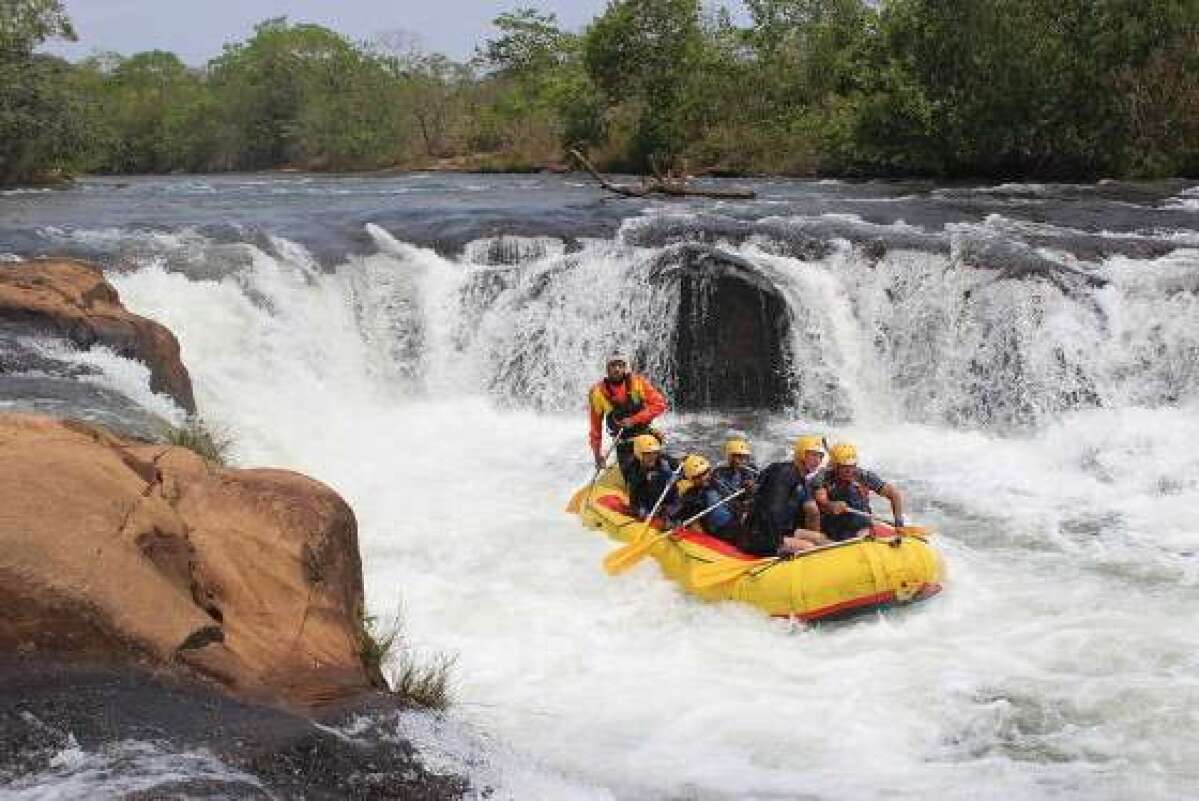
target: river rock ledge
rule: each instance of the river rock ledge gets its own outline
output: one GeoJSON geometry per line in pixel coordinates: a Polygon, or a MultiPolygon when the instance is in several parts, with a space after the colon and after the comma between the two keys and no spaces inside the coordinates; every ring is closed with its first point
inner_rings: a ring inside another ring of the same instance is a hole
{"type": "Polygon", "coordinates": [[[106,281],[100,267],[78,261],[61,259],[40,259],[13,264],[0,264],[0,325],[15,326],[34,332],[64,337],[76,348],[86,349],[103,344],[119,355],[146,363],[151,373],[151,390],[169,395],[186,411],[193,414],[196,409],[190,376],[181,360],[179,344],[172,332],[161,324],[132,313],[124,308],[114,287],[106,281]]]}
{"type": "Polygon", "coordinates": [[[119,663],[162,669],[215,684],[235,697],[303,709],[354,697],[385,685],[377,668],[363,664],[363,585],[354,513],[335,491],[305,476],[283,470],[222,468],[181,447],[130,442],[92,425],[38,415],[0,414],[0,653],[56,660],[119,663]]]}

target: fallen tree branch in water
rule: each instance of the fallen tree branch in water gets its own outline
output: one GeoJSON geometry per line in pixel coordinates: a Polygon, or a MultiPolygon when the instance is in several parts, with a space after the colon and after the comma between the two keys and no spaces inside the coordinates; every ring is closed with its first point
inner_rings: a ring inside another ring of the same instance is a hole
{"type": "Polygon", "coordinates": [[[651,194],[662,194],[675,197],[694,196],[722,199],[751,199],[757,196],[753,190],[739,188],[723,189],[698,189],[690,187],[686,178],[657,174],[653,178],[643,177],[640,185],[613,183],[600,174],[587,158],[574,148],[567,150],[585,170],[605,189],[625,197],[644,197],[651,194]]]}

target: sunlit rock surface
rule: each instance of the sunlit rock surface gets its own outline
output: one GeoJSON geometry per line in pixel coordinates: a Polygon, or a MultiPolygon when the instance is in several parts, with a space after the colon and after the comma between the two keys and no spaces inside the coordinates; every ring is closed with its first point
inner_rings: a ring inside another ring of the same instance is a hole
{"type": "Polygon", "coordinates": [[[211,680],[239,696],[305,707],[356,695],[382,683],[379,675],[362,664],[363,587],[355,517],[344,501],[329,488],[300,474],[278,470],[232,470],[209,463],[185,448],[128,442],[92,426],[39,415],[0,415],[0,606],[0,651],[176,667],[191,675],[211,680]]]}

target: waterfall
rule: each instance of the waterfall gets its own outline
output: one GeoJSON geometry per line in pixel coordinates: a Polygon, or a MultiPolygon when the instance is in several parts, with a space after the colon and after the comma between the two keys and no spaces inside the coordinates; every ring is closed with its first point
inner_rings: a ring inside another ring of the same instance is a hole
{"type": "MultiPolygon", "coordinates": [[[[1199,744],[1191,733],[1199,687],[1197,519],[1199,500],[1199,237],[1177,226],[1194,196],[1190,189],[1144,212],[1152,222],[1105,232],[1108,217],[1072,229],[1040,206],[1053,187],[931,188],[919,200],[866,198],[852,212],[824,209],[837,193],[873,191],[841,184],[804,210],[768,196],[752,204],[665,204],[625,211],[623,222],[561,236],[491,234],[507,206],[474,228],[464,212],[443,229],[428,222],[454,205],[432,206],[443,189],[425,191],[406,231],[404,205],[392,215],[344,214],[334,258],[283,225],[217,233],[203,226],[45,229],[53,246],[102,260],[128,308],[163,322],[178,336],[202,414],[233,437],[235,464],[299,469],[338,489],[356,510],[370,613],[386,617],[403,602],[411,648],[457,655],[456,704],[445,719],[405,714],[425,757],[466,772],[498,798],[862,798],[1181,799],[1195,797],[1199,744]],[[599,567],[612,545],[561,511],[568,496],[591,477],[583,398],[610,349],[622,348],[678,402],[664,421],[673,446],[714,454],[729,428],[743,428],[762,464],[784,456],[795,433],[812,430],[856,442],[867,465],[904,489],[910,521],[932,528],[950,573],[943,596],[907,612],[809,631],[788,630],[734,604],[703,604],[663,579],[650,560],[616,580],[599,567]],[[743,375],[745,396],[772,369],[784,409],[726,409],[693,374],[743,375]],[[761,369],[743,374],[711,362],[713,329],[761,369]],[[871,214],[868,203],[928,214],[921,220],[871,214]],[[436,244],[445,230],[471,233],[451,247],[436,244]],[[777,337],[746,348],[737,336],[777,337]]],[[[77,361],[79,380],[122,393],[172,420],[177,411],[150,397],[146,369],[101,351],[84,355],[24,342],[40,358],[77,361]]],[[[579,204],[550,226],[527,218],[521,232],[554,231],[612,212],[579,204]]],[[[534,214],[552,214],[553,195],[534,214]]]]}

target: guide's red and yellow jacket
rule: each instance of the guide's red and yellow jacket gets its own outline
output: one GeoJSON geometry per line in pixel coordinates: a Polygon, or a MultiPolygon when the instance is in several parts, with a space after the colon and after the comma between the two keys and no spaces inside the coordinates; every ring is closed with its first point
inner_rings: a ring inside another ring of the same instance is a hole
{"type": "Polygon", "coordinates": [[[589,442],[594,453],[599,456],[602,451],[602,425],[606,416],[609,433],[614,437],[619,430],[615,420],[627,418],[629,424],[625,432],[625,439],[648,431],[650,422],[667,410],[668,404],[664,395],[640,374],[629,374],[623,382],[613,385],[605,379],[598,381],[589,392],[590,420],[589,442]]]}

